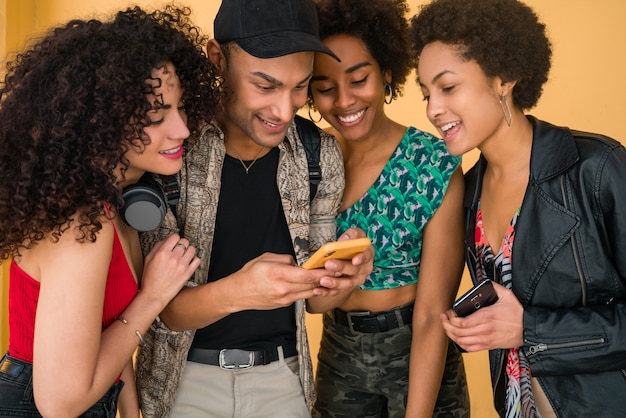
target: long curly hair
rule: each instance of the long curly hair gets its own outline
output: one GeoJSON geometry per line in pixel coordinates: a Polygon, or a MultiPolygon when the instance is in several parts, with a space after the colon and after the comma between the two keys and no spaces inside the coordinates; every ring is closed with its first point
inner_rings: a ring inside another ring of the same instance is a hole
{"type": "Polygon", "coordinates": [[[546,34],[545,26],[531,8],[518,0],[435,0],[421,8],[420,12],[411,19],[410,39],[418,56],[427,44],[437,41],[459,47],[460,56],[467,60],[475,60],[480,66],[487,77],[501,76],[504,81],[518,81],[513,89],[513,100],[521,109],[528,110],[536,105],[542,93],[551,65],[552,46],[546,34]]]}
{"type": "Polygon", "coordinates": [[[405,0],[314,0],[317,7],[319,16],[320,36],[322,40],[330,36],[340,34],[350,35],[363,41],[372,56],[383,71],[391,71],[391,86],[394,97],[401,96],[402,88],[414,64],[414,56],[412,52],[408,36],[408,22],[406,18],[408,11],[408,6],[405,0]]]}
{"type": "Polygon", "coordinates": [[[36,242],[49,235],[54,241],[75,221],[80,232],[78,241],[95,241],[96,234],[102,227],[101,221],[105,215],[103,202],[115,208],[120,197],[112,167],[121,166],[123,176],[129,164],[123,156],[133,141],[150,142],[142,129],[150,124],[147,114],[151,106],[145,96],[153,90],[147,83],[153,69],[172,63],[180,79],[191,138],[195,137],[209,118],[213,117],[218,107],[217,70],[207,58],[205,48],[208,39],[190,20],[191,9],[168,6],[163,9],[149,13],[137,7],[118,12],[109,21],[89,20],[75,20],[51,30],[31,47],[7,64],[4,81],[0,85],[0,176],[3,180],[0,187],[0,260],[19,253],[20,248],[30,248],[36,242]]]}

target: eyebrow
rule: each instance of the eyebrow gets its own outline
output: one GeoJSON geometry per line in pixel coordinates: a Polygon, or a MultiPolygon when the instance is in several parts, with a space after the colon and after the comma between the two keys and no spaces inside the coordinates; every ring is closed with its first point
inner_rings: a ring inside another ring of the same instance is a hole
{"type": "MultiPolygon", "coordinates": [[[[366,61],[367,62],[362,62],[354,65],[346,69],[345,73],[349,74],[354,72],[364,67],[370,66],[372,65],[371,63],[366,61]]],[[[328,76],[321,75],[319,76],[313,76],[310,81],[317,81],[328,80],[328,76]]]]}
{"type": "MultiPolygon", "coordinates": [[[[268,74],[261,72],[252,72],[252,75],[261,78],[270,83],[276,86],[281,87],[285,84],[283,82],[268,74]]],[[[309,73],[306,77],[297,83],[299,85],[305,83],[311,79],[312,77],[312,73],[309,73]]]]}
{"type": "Polygon", "coordinates": [[[172,108],[172,105],[170,104],[157,103],[149,110],[155,110],[168,109],[172,108]]]}
{"type": "MultiPolygon", "coordinates": [[[[434,76],[431,82],[432,83],[436,83],[443,75],[448,74],[454,74],[454,72],[449,70],[444,70],[434,76]]],[[[421,81],[421,79],[419,79],[419,85],[425,87],[425,86],[421,81]]]]}

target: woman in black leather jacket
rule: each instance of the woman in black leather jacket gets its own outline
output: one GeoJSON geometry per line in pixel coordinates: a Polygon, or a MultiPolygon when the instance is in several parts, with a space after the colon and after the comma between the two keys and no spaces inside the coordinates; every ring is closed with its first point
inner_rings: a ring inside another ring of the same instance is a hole
{"type": "Polygon", "coordinates": [[[616,141],[604,136],[557,127],[523,114],[537,104],[550,67],[551,45],[534,11],[516,0],[434,0],[412,19],[412,38],[419,57],[418,74],[430,121],[437,127],[452,154],[459,155],[477,147],[482,153],[478,162],[466,175],[466,250],[468,267],[475,283],[486,278],[493,280],[500,301],[463,319],[449,311],[442,315],[443,326],[451,339],[468,352],[489,349],[495,407],[502,417],[626,417],[626,202],[626,149],[616,141]]]}

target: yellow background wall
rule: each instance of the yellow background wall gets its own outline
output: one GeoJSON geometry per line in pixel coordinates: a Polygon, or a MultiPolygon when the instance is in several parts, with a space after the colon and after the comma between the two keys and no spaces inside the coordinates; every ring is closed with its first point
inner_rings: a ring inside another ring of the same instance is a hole
{"type": "MultiPolygon", "coordinates": [[[[626,129],[623,122],[626,93],[626,26],[622,21],[626,13],[626,2],[622,0],[526,0],[546,24],[554,47],[553,67],[540,104],[529,113],[556,124],[606,134],[626,144],[626,129]]],[[[144,1],[110,0],[106,2],[91,0],[0,0],[0,58],[21,48],[27,40],[48,28],[74,18],[92,17],[136,4],[149,8],[162,6],[166,1],[144,1]]],[[[472,417],[496,417],[492,407],[486,353],[465,354],[472,406],[472,417]]],[[[388,111],[391,116],[402,123],[432,131],[432,127],[424,115],[425,104],[412,76],[405,87],[404,96],[389,106],[388,111]]],[[[219,0],[187,0],[172,3],[188,5],[193,9],[195,20],[207,34],[212,35],[212,20],[220,4],[219,0]]],[[[0,273],[0,287],[2,294],[0,310],[0,349],[4,352],[8,344],[7,307],[7,268],[6,262],[0,273]]],[[[310,338],[313,351],[317,351],[321,328],[319,316],[310,316],[309,321],[310,338]]],[[[408,0],[412,14],[428,0],[408,0]]],[[[468,169],[476,158],[475,154],[464,157],[464,168],[468,169]]],[[[468,277],[464,276],[460,293],[471,286],[468,277]]]]}

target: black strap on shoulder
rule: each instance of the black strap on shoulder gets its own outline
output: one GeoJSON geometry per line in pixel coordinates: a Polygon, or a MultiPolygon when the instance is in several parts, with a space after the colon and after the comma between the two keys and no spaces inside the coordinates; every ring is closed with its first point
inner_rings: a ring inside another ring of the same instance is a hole
{"type": "Polygon", "coordinates": [[[309,172],[310,192],[310,201],[312,201],[316,194],[318,186],[322,178],[320,163],[321,138],[317,126],[313,122],[296,114],[295,119],[297,131],[306,153],[309,172]]]}
{"type": "Polygon", "coordinates": [[[180,189],[177,176],[175,173],[174,175],[164,176],[163,190],[168,204],[172,210],[176,217],[176,206],[178,203],[180,196],[180,189]]]}

